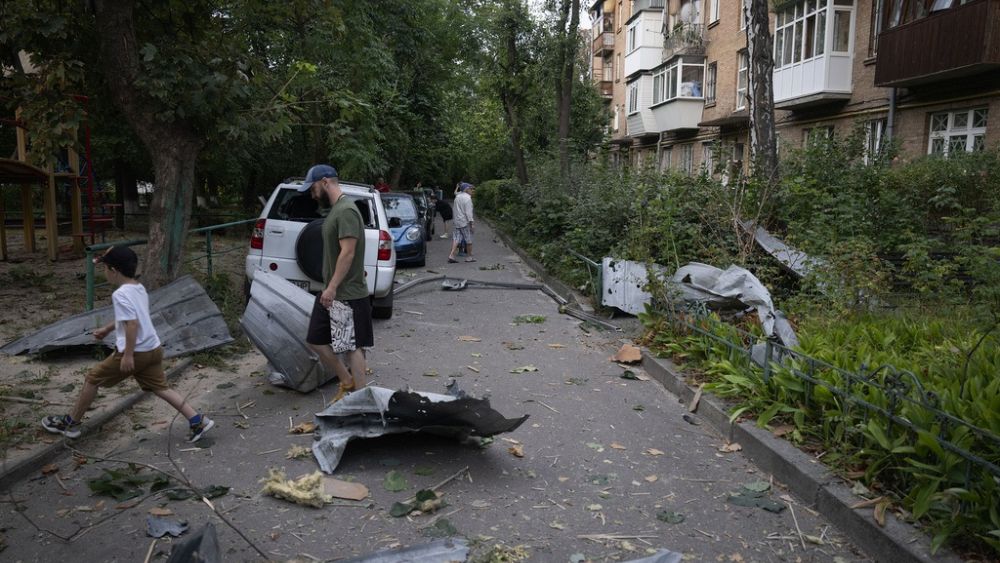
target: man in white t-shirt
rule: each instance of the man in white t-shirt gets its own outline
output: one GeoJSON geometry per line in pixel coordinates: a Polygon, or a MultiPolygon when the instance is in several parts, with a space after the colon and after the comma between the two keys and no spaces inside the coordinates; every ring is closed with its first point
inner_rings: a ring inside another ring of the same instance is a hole
{"type": "Polygon", "coordinates": [[[135,274],[138,262],[136,254],[126,246],[113,246],[93,262],[105,264],[105,276],[111,284],[118,287],[112,294],[114,320],[93,332],[99,342],[114,330],[116,337],[114,352],[87,373],[83,387],[72,411],[62,416],[46,416],[41,423],[47,431],[71,438],[79,438],[81,421],[97,394],[98,388],[112,386],[133,377],[143,391],[150,391],[171,405],[188,419],[190,430],[189,441],[196,442],[214,425],[214,421],[198,413],[175,391],[168,387],[162,363],[163,349],[150,317],[148,296],[145,287],[137,281],[135,274]]]}
{"type": "Polygon", "coordinates": [[[460,183],[460,191],[454,201],[454,211],[452,227],[452,233],[453,245],[448,258],[449,263],[457,263],[456,255],[460,246],[464,243],[467,257],[464,262],[476,262],[472,250],[474,227],[474,215],[472,197],[475,190],[473,185],[466,183],[460,183]]]}

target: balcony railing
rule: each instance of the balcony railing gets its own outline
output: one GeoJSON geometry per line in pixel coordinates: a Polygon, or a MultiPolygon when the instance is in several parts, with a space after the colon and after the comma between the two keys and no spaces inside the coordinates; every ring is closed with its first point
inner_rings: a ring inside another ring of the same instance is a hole
{"type": "Polygon", "coordinates": [[[597,83],[598,85],[601,97],[609,99],[613,97],[613,82],[610,80],[602,80],[597,83]]]}
{"type": "Polygon", "coordinates": [[[941,81],[1000,68],[1000,5],[1000,0],[974,0],[964,5],[934,13],[924,18],[884,31],[879,35],[875,79],[876,86],[906,86],[941,81]]]}
{"type": "Polygon", "coordinates": [[[613,50],[615,41],[614,40],[614,32],[606,31],[599,34],[593,41],[593,54],[598,55],[605,51],[613,50]]]}
{"type": "Polygon", "coordinates": [[[701,24],[685,23],[681,23],[676,25],[666,33],[664,43],[663,60],[665,61],[678,55],[701,55],[705,54],[705,26],[701,24]]]}

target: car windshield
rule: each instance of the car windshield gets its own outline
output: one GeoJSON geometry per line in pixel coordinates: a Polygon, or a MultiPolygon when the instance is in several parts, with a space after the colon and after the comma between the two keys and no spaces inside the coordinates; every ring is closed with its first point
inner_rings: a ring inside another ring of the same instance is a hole
{"type": "Polygon", "coordinates": [[[391,219],[395,217],[399,218],[404,223],[411,222],[415,222],[418,216],[414,201],[411,197],[395,196],[383,196],[383,202],[386,212],[387,217],[391,219]]]}

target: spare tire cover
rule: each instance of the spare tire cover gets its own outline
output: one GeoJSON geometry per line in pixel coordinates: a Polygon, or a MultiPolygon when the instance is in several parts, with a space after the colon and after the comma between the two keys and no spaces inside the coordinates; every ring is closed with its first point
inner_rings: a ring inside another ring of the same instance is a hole
{"type": "Polygon", "coordinates": [[[316,219],[308,224],[301,232],[296,243],[296,258],[299,269],[311,279],[322,283],[323,248],[322,227],[325,219],[316,219]]]}

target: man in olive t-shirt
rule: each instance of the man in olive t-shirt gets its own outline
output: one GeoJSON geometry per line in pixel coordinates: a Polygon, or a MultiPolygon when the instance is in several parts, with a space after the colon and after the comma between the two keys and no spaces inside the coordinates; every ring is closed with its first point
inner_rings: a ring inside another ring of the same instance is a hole
{"type": "Polygon", "coordinates": [[[306,341],[318,355],[322,363],[336,374],[340,382],[339,392],[331,402],[336,402],[349,392],[365,387],[367,367],[363,349],[374,345],[370,300],[364,274],[365,237],[364,222],[357,207],[341,190],[336,170],[332,166],[320,164],[310,169],[299,191],[308,191],[323,207],[332,207],[322,226],[323,252],[323,278],[326,283],[325,288],[317,298],[312,312],[306,341]],[[341,352],[345,355],[349,369],[338,356],[341,352]]]}

